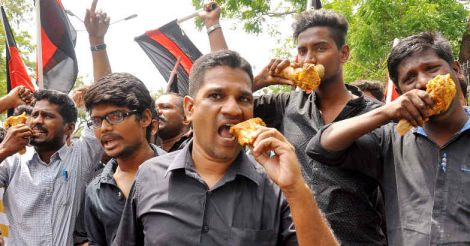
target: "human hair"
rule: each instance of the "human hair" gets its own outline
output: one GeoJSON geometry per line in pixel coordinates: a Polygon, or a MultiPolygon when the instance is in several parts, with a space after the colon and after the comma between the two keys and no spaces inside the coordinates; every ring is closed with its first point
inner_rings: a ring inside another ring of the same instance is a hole
{"type": "Polygon", "coordinates": [[[374,97],[376,99],[380,101],[383,101],[384,97],[384,87],[382,82],[374,80],[357,80],[351,83],[351,85],[353,85],[357,87],[362,91],[366,92],[366,91],[371,93],[374,97]]]}
{"type": "MultiPolygon", "coordinates": [[[[153,116],[152,108],[154,108],[154,104],[149,92],[143,82],[133,75],[126,73],[112,73],[105,76],[91,86],[90,87],[84,96],[85,106],[89,113],[95,105],[102,104],[108,104],[120,107],[126,107],[130,110],[137,110],[136,116],[138,120],[141,118],[143,112],[147,109],[149,109],[153,116]]],[[[147,128],[146,134],[148,140],[150,139],[151,123],[147,128]]]]}
{"type": "Polygon", "coordinates": [[[418,34],[407,37],[399,41],[397,45],[393,47],[391,52],[389,55],[387,60],[389,75],[392,80],[398,89],[398,67],[402,61],[414,54],[422,52],[428,50],[433,50],[437,55],[439,57],[444,60],[451,66],[454,60],[450,44],[440,33],[436,32],[423,32],[418,34]]]}
{"type": "Polygon", "coordinates": [[[316,27],[326,27],[329,29],[332,36],[338,48],[341,48],[345,43],[346,37],[348,30],[348,23],[344,16],[331,10],[326,10],[322,9],[320,10],[311,10],[305,11],[297,15],[294,22],[292,26],[294,32],[293,34],[294,40],[297,40],[300,34],[309,28],[316,27]]]}
{"type": "Polygon", "coordinates": [[[23,114],[21,113],[25,113],[27,115],[31,115],[33,110],[33,107],[29,105],[20,105],[18,106],[14,109],[13,116],[17,116],[23,114]]]}
{"type": "Polygon", "coordinates": [[[38,90],[34,92],[34,95],[36,102],[43,100],[47,100],[49,103],[57,105],[59,109],[59,113],[63,119],[65,123],[75,123],[77,119],[77,110],[74,103],[70,97],[66,94],[62,92],[54,90],[44,89],[42,90],[38,90]]]}
{"type": "Polygon", "coordinates": [[[2,127],[0,127],[0,142],[4,142],[3,141],[6,135],[6,130],[2,127]]]}
{"type": "Polygon", "coordinates": [[[235,51],[226,50],[222,50],[211,53],[205,55],[196,60],[192,67],[189,78],[189,95],[193,97],[195,96],[204,83],[203,79],[206,71],[213,68],[221,66],[227,66],[231,68],[237,68],[241,69],[247,73],[250,79],[251,84],[253,81],[253,75],[251,65],[235,51]]]}
{"type": "Polygon", "coordinates": [[[468,84],[466,76],[465,77],[463,70],[461,75],[460,73],[458,77],[459,81],[459,84],[461,88],[464,98],[466,99],[468,95],[468,84]]]}

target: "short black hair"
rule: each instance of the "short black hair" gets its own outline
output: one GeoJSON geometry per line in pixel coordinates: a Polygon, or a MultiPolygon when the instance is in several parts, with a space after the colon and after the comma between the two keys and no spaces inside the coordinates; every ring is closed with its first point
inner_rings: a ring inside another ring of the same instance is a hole
{"type": "Polygon", "coordinates": [[[447,62],[451,66],[454,60],[451,47],[449,41],[443,37],[440,33],[436,32],[423,32],[418,34],[407,37],[399,41],[399,43],[394,47],[392,49],[391,53],[389,54],[387,62],[390,79],[394,82],[395,85],[398,89],[398,66],[402,61],[416,53],[422,52],[428,50],[433,50],[439,57],[447,62]]]}
{"type": "Polygon", "coordinates": [[[34,95],[36,102],[43,100],[47,100],[49,103],[57,105],[59,108],[59,113],[62,117],[65,123],[75,123],[77,119],[77,110],[74,103],[70,97],[66,94],[62,92],[54,90],[45,89],[43,90],[38,90],[34,92],[34,95]]]}
{"type": "Polygon", "coordinates": [[[18,106],[14,109],[13,116],[17,116],[23,114],[21,113],[25,113],[27,115],[31,115],[33,110],[33,107],[29,105],[20,105],[18,106]]]}
{"type": "Polygon", "coordinates": [[[323,9],[319,10],[311,10],[305,11],[297,15],[293,24],[292,25],[294,32],[293,34],[294,40],[297,40],[299,35],[307,29],[314,27],[327,27],[330,31],[335,42],[338,48],[341,48],[345,43],[348,30],[348,23],[344,16],[331,10],[326,10],[323,9]]]}
{"type": "MultiPolygon", "coordinates": [[[[120,107],[126,107],[132,110],[137,110],[136,116],[139,120],[144,110],[149,109],[152,113],[152,106],[154,109],[154,104],[150,93],[142,81],[136,77],[128,73],[112,73],[105,76],[91,86],[90,87],[84,96],[85,106],[88,112],[91,112],[93,106],[100,104],[108,104],[120,107]]],[[[151,124],[147,127],[147,139],[150,140],[151,124]]]]}
{"type": "Polygon", "coordinates": [[[357,80],[351,83],[351,85],[353,85],[357,87],[362,91],[367,91],[371,93],[374,97],[376,99],[380,101],[383,101],[384,97],[384,87],[382,82],[373,80],[357,80]]]}
{"type": "Polygon", "coordinates": [[[248,74],[251,84],[253,81],[253,75],[251,65],[243,58],[237,52],[228,50],[223,50],[207,54],[203,56],[196,60],[191,69],[189,80],[189,95],[194,97],[202,86],[204,82],[203,79],[206,71],[213,68],[221,66],[227,66],[231,68],[240,68],[248,74]]]}

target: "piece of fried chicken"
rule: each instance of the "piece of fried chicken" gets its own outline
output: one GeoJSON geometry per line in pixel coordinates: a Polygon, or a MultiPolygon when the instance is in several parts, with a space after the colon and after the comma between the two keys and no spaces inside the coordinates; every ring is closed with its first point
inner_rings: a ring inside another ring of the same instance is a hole
{"type": "MultiPolygon", "coordinates": [[[[430,111],[428,115],[430,116],[438,114],[447,110],[454,98],[456,93],[456,88],[455,84],[449,73],[445,75],[438,75],[427,83],[426,87],[426,91],[431,97],[435,103],[433,107],[430,111]]],[[[396,127],[398,133],[402,136],[411,129],[414,127],[406,120],[400,120],[396,127]]]]}
{"type": "Polygon", "coordinates": [[[230,134],[231,134],[237,138],[239,144],[243,146],[248,145],[252,145],[255,139],[255,135],[257,126],[267,126],[261,118],[253,118],[237,124],[231,127],[230,128],[230,134]]]}
{"type": "Polygon", "coordinates": [[[320,85],[321,79],[324,75],[325,71],[324,66],[320,64],[317,65],[309,63],[305,63],[302,67],[295,68],[292,66],[287,67],[280,72],[279,76],[286,79],[291,80],[295,85],[299,87],[306,92],[310,93],[314,90],[320,85]]]}
{"type": "MultiPolygon", "coordinates": [[[[7,129],[12,126],[18,125],[21,124],[25,124],[28,118],[28,117],[24,111],[21,115],[15,116],[11,116],[6,119],[4,123],[4,128],[7,129]]],[[[26,151],[26,149],[24,148],[19,151],[20,154],[24,154],[26,151]]]]}

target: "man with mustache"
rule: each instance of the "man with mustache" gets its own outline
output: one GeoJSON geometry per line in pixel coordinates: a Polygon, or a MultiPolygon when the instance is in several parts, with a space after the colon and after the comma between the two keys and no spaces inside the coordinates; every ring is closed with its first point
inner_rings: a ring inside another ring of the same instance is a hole
{"type": "Polygon", "coordinates": [[[155,100],[155,107],[157,108],[159,116],[159,128],[157,141],[159,142],[159,146],[167,152],[171,152],[182,148],[192,136],[192,132],[190,128],[190,123],[187,119],[184,113],[183,101],[183,97],[175,93],[165,93],[155,100]]]}
{"type": "Polygon", "coordinates": [[[90,245],[110,245],[115,236],[124,206],[133,182],[135,174],[142,163],[151,158],[165,153],[163,150],[149,143],[152,129],[152,109],[154,105],[149,92],[143,83],[132,75],[124,73],[113,73],[103,77],[96,83],[91,86],[85,95],[84,99],[87,110],[90,114],[89,126],[94,129],[95,135],[100,141],[106,154],[111,158],[100,175],[94,178],[87,187],[85,202],[85,225],[90,245]]]}
{"type": "Polygon", "coordinates": [[[193,140],[181,150],[149,160],[140,167],[126,205],[114,245],[274,245],[337,245],[333,235],[321,214],[308,187],[301,176],[299,164],[292,146],[276,129],[262,127],[258,128],[252,148],[253,157],[262,165],[257,163],[244,152],[235,138],[229,132],[230,126],[253,117],[252,74],[250,65],[234,51],[219,51],[204,56],[197,60],[191,69],[189,95],[184,98],[185,113],[193,125],[193,140]]]}
{"type": "Polygon", "coordinates": [[[67,146],[66,139],[74,130],[77,117],[77,111],[72,100],[64,93],[51,90],[39,90],[34,93],[35,103],[28,125],[19,125],[11,127],[0,146],[0,186],[5,188],[4,202],[8,219],[10,224],[10,234],[9,239],[16,245],[72,245],[73,238],[72,234],[85,187],[84,182],[93,172],[102,155],[102,148],[90,130],[84,129],[81,138],[67,146]],[[26,153],[22,155],[16,153],[25,146],[30,142],[33,147],[27,147],[26,153]]]}
{"type": "Polygon", "coordinates": [[[438,33],[421,33],[403,39],[393,48],[387,60],[389,74],[401,96],[391,103],[362,115],[334,123],[323,128],[308,145],[307,152],[310,156],[324,163],[338,168],[356,170],[380,182],[384,190],[389,245],[470,245],[470,147],[470,111],[461,105],[462,88],[459,83],[460,64],[454,60],[449,42],[438,33]],[[429,81],[437,76],[450,74],[456,88],[456,94],[448,108],[438,114],[430,116],[430,111],[437,103],[426,90],[429,81]],[[401,136],[396,129],[397,124],[392,122],[405,119],[416,128],[401,136]]]}

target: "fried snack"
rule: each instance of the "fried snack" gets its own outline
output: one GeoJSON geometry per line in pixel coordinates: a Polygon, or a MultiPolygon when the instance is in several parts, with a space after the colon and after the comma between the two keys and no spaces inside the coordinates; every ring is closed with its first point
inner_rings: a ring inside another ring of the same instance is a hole
{"type": "MultiPolygon", "coordinates": [[[[454,82],[450,76],[450,74],[445,75],[438,75],[427,83],[426,91],[431,97],[435,103],[433,107],[430,110],[428,115],[430,116],[438,114],[447,110],[454,98],[456,93],[456,87],[454,82]]],[[[397,132],[402,136],[411,129],[414,127],[407,120],[401,119],[396,127],[397,132]]]]}
{"type": "Polygon", "coordinates": [[[255,134],[257,125],[258,126],[266,126],[262,119],[260,118],[253,118],[235,125],[230,128],[230,134],[234,135],[237,139],[239,144],[243,146],[248,145],[252,145],[255,139],[255,134]]]}
{"type": "Polygon", "coordinates": [[[304,63],[303,67],[295,68],[291,66],[287,67],[280,72],[279,76],[292,81],[297,86],[308,93],[310,93],[314,90],[320,85],[321,79],[324,75],[325,71],[324,66],[320,64],[317,65],[309,63],[304,63]]]}
{"type": "MultiPolygon", "coordinates": [[[[12,126],[18,125],[21,124],[25,124],[28,118],[25,112],[24,112],[20,115],[16,116],[12,116],[8,117],[4,123],[4,128],[6,129],[12,126]]],[[[19,152],[20,154],[24,154],[26,151],[25,147],[24,149],[23,147],[19,152]]]]}

